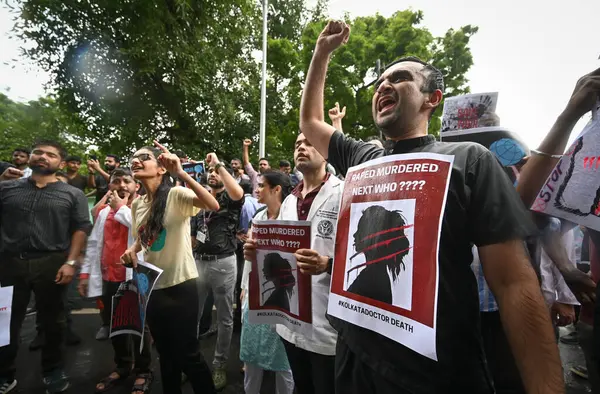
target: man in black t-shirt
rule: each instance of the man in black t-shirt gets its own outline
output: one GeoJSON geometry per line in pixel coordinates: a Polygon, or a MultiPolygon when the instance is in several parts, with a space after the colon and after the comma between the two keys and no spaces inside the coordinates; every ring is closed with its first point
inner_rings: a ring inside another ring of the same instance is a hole
{"type": "Polygon", "coordinates": [[[219,161],[216,154],[212,153],[207,156],[206,165],[208,169],[208,185],[213,196],[217,199],[220,207],[218,211],[201,211],[192,221],[192,235],[195,245],[194,250],[199,276],[198,280],[200,313],[201,320],[206,298],[212,289],[217,316],[218,333],[213,362],[213,380],[218,391],[226,386],[226,367],[229,354],[233,329],[233,309],[235,289],[237,274],[237,260],[235,254],[237,246],[237,232],[241,210],[244,204],[244,192],[230,172],[219,161]]]}
{"type": "MultiPolygon", "coordinates": [[[[372,106],[373,117],[376,125],[388,139],[385,149],[344,136],[324,121],[323,95],[328,62],[333,51],[348,40],[351,29],[342,22],[330,22],[319,37],[307,77],[300,112],[300,129],[322,155],[344,174],[350,167],[387,155],[423,152],[454,156],[442,222],[438,256],[439,281],[436,287],[437,305],[434,328],[437,360],[422,355],[397,341],[344,320],[330,316],[330,320],[339,333],[336,358],[336,392],[345,394],[362,393],[409,393],[418,394],[447,392],[476,393],[493,393],[494,389],[487,369],[479,331],[479,308],[476,280],[470,268],[472,244],[477,245],[486,279],[498,302],[504,326],[528,392],[564,393],[561,364],[552,328],[536,276],[524,249],[523,240],[535,231],[528,213],[493,154],[480,145],[472,143],[440,143],[427,134],[429,119],[442,100],[443,78],[440,71],[416,58],[405,58],[388,66],[376,83],[372,106]]],[[[430,234],[437,234],[438,228],[432,229],[430,234]]]]}
{"type": "Polygon", "coordinates": [[[109,189],[108,184],[111,174],[116,168],[120,167],[120,158],[113,154],[108,154],[105,159],[104,166],[104,170],[100,165],[99,161],[92,158],[87,162],[88,168],[88,187],[96,189],[96,197],[95,204],[99,203],[101,199],[105,196],[109,189]]]}
{"type": "Polygon", "coordinates": [[[69,156],[66,160],[66,175],[68,179],[68,183],[73,186],[85,192],[85,189],[88,185],[88,179],[82,175],[78,172],[81,166],[81,158],[77,156],[69,156]]]}

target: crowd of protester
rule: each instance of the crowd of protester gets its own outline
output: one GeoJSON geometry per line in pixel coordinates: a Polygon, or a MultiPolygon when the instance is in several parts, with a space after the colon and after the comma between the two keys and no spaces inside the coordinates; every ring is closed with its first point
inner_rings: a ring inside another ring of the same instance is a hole
{"type": "Polygon", "coordinates": [[[332,54],[350,38],[350,28],[342,22],[330,22],[318,38],[300,105],[300,129],[293,151],[293,162],[282,160],[277,171],[266,158],[259,158],[256,170],[251,163],[249,139],[240,142],[242,159],[231,158],[227,164],[214,153],[206,154],[204,175],[195,179],[182,166],[192,160],[182,151],[170,151],[159,143],[137,149],[130,158],[106,155],[102,166],[95,155],[85,159],[69,155],[57,141],[36,141],[31,148],[15,147],[11,159],[0,164],[0,285],[14,287],[9,345],[0,348],[0,394],[11,392],[17,387],[15,362],[22,325],[33,293],[38,333],[30,348],[40,349],[44,384],[49,393],[65,392],[70,384],[64,370],[62,343],[76,346],[80,340],[69,316],[76,293],[97,300],[101,321],[96,340],[109,339],[111,300],[122,282],[129,280],[140,260],[163,269],[148,304],[143,351],[137,335],[120,335],[111,337],[115,366],[96,386],[96,392],[106,392],[134,374],[133,394],[151,393],[153,383],[152,352],[158,352],[163,393],[178,394],[187,381],[196,393],[213,393],[226,387],[234,329],[241,326],[240,359],[243,364],[245,394],[259,394],[264,371],[275,371],[277,393],[322,394],[407,393],[565,393],[562,366],[557,345],[557,326],[577,326],[563,341],[580,344],[587,364],[572,371],[589,379],[593,392],[600,392],[600,314],[595,305],[599,267],[599,232],[527,211],[563,152],[575,123],[593,108],[600,93],[600,69],[581,78],[563,112],[537,149],[532,149],[518,167],[516,188],[491,152],[476,143],[441,143],[427,133],[430,117],[443,100],[444,82],[440,70],[416,58],[403,58],[387,67],[375,85],[372,108],[373,118],[385,141],[374,136],[363,142],[344,135],[342,123],[346,110],[337,105],[328,112],[332,124],[325,122],[323,99],[328,62],[332,54]],[[422,356],[387,337],[326,314],[336,247],[335,241],[317,237],[317,210],[338,210],[344,187],[344,176],[349,168],[379,157],[414,152],[431,152],[454,156],[439,251],[440,273],[437,316],[437,362],[422,356]],[[252,222],[265,220],[309,221],[313,227],[311,249],[299,249],[295,255],[300,272],[312,277],[312,336],[308,337],[283,327],[248,323],[249,274],[256,257],[256,241],[252,239],[252,222]],[[216,333],[213,355],[202,354],[199,341],[216,333]],[[91,213],[86,196],[96,198],[91,213]]]}

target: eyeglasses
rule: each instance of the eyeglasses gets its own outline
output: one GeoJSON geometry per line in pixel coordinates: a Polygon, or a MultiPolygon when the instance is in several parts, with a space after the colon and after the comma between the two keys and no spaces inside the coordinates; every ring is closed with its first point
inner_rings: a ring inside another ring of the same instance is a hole
{"type": "Polygon", "coordinates": [[[153,157],[151,154],[145,153],[140,153],[140,154],[132,156],[130,160],[129,161],[130,166],[132,166],[135,159],[137,159],[141,162],[143,162],[148,161],[153,159],[153,157]]]}

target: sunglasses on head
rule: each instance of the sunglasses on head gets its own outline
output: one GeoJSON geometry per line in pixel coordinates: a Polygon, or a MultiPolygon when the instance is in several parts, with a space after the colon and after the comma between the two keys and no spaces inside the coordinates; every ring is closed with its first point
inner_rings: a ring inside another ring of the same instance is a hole
{"type": "Polygon", "coordinates": [[[151,154],[147,153],[140,153],[140,154],[132,156],[129,162],[130,166],[133,165],[133,161],[136,159],[137,159],[141,162],[143,162],[148,161],[153,159],[153,157],[151,154]]]}

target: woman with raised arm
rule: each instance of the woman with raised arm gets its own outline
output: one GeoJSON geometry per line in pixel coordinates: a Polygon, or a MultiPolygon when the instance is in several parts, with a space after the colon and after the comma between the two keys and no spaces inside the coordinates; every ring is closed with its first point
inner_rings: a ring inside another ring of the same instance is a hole
{"type": "MultiPolygon", "coordinates": [[[[276,371],[276,394],[292,394],[294,390],[294,382],[291,370],[283,344],[278,334],[267,324],[248,324],[248,292],[249,274],[251,270],[251,263],[246,260],[242,278],[242,292],[240,297],[243,307],[242,329],[240,349],[240,358],[245,364],[245,373],[244,386],[245,394],[259,394],[264,370],[276,371]]],[[[279,171],[268,171],[259,176],[257,194],[259,203],[267,205],[255,214],[253,221],[272,220],[279,219],[279,213],[282,202],[290,194],[292,189],[291,180],[289,176],[279,171]]],[[[251,226],[247,237],[253,236],[251,226]]],[[[262,274],[258,276],[262,279],[262,274]]]]}
{"type": "MultiPolygon", "coordinates": [[[[141,182],[147,194],[135,200],[132,205],[133,232],[137,242],[123,254],[121,259],[123,264],[137,266],[137,252],[143,251],[145,261],[163,269],[162,275],[158,278],[147,307],[147,321],[159,354],[163,392],[171,394],[180,394],[182,371],[187,376],[196,394],[216,393],[209,368],[201,353],[197,335],[198,309],[197,271],[191,248],[190,218],[198,213],[200,209],[217,210],[219,205],[209,192],[184,171],[179,158],[155,141],[156,147],[145,147],[137,151],[129,162],[135,179],[141,182]],[[171,175],[188,184],[189,188],[173,186],[171,175]]],[[[140,392],[147,393],[149,388],[144,387],[140,392]]]]}

